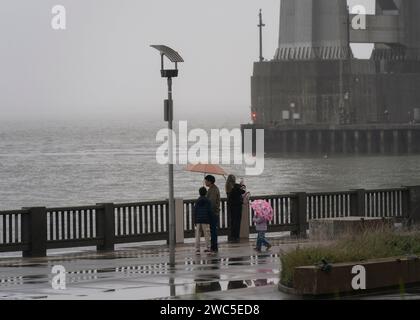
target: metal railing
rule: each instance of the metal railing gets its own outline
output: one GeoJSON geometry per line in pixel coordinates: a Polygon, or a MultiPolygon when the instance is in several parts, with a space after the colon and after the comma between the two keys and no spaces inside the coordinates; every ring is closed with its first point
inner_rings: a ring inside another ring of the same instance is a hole
{"type": "MultiPolygon", "coordinates": [[[[162,240],[168,241],[169,219],[168,201],[160,201],[118,204],[108,203],[89,206],[54,208],[38,207],[12,211],[0,211],[0,252],[22,251],[23,256],[45,256],[48,249],[95,246],[100,250],[114,250],[115,244],[162,240]]],[[[250,202],[259,199],[268,201],[274,209],[274,218],[269,224],[268,232],[290,232],[295,235],[305,236],[309,221],[315,219],[325,219],[356,216],[361,217],[381,217],[420,223],[420,186],[394,189],[366,190],[361,189],[342,192],[304,193],[251,197],[250,202]]],[[[194,200],[175,199],[175,210],[177,230],[182,230],[181,239],[194,237],[193,212],[194,200]]],[[[229,230],[229,219],[227,199],[223,198],[221,202],[221,211],[219,219],[219,235],[227,235],[229,230]]],[[[249,233],[255,233],[255,227],[252,220],[253,210],[249,207],[249,233]]]]}

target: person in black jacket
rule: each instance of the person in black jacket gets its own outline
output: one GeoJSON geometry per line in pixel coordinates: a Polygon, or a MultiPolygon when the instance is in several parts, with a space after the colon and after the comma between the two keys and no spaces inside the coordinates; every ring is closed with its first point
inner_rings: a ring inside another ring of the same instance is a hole
{"type": "Polygon", "coordinates": [[[201,253],[200,249],[200,245],[201,233],[204,233],[206,248],[204,252],[208,253],[212,252],[210,250],[211,243],[210,242],[210,224],[212,216],[212,206],[210,200],[206,197],[207,191],[206,187],[202,187],[199,191],[200,196],[196,202],[193,209],[193,216],[195,227],[195,243],[196,253],[199,254],[201,253]]]}
{"type": "Polygon", "coordinates": [[[229,241],[236,243],[240,241],[240,230],[242,215],[242,205],[243,201],[242,196],[246,191],[242,190],[240,185],[236,183],[236,177],[231,174],[228,178],[226,186],[227,197],[227,201],[229,217],[230,234],[229,241]]]}

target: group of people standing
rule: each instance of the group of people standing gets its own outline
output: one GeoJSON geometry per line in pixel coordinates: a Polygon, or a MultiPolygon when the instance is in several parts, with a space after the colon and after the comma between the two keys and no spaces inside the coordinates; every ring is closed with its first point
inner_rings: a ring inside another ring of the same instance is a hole
{"type": "MultiPolygon", "coordinates": [[[[199,189],[200,196],[195,204],[193,213],[195,228],[195,246],[197,255],[201,253],[200,244],[201,234],[204,234],[206,248],[205,253],[218,253],[218,226],[220,214],[220,193],[219,188],[215,185],[216,180],[214,176],[210,175],[205,177],[205,187],[199,189]]],[[[225,189],[227,197],[228,221],[229,230],[228,241],[232,243],[238,243],[240,240],[240,234],[242,218],[243,214],[248,215],[249,201],[250,193],[247,191],[243,181],[237,184],[235,175],[229,175],[226,181],[225,189]]]]}

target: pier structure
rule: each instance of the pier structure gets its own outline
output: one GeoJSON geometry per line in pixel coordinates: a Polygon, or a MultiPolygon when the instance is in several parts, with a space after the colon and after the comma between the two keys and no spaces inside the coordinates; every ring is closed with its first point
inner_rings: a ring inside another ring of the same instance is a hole
{"type": "Polygon", "coordinates": [[[251,106],[253,125],[266,129],[266,148],[279,152],[306,149],[320,150],[319,141],[327,143],[321,148],[332,153],[388,153],[392,150],[407,153],[418,152],[417,127],[413,124],[420,123],[420,22],[420,2],[416,0],[376,0],[376,11],[374,15],[366,15],[366,29],[353,28],[358,17],[350,12],[346,0],[282,0],[281,5],[279,43],[273,59],[256,62],[251,80],[251,106]],[[370,43],[375,45],[370,59],[355,59],[351,49],[351,43],[370,43]]]}
{"type": "MultiPolygon", "coordinates": [[[[252,130],[254,137],[256,129],[264,129],[265,141],[265,152],[269,154],[310,154],[333,155],[347,154],[364,155],[387,155],[420,154],[420,125],[355,125],[339,126],[317,125],[270,127],[267,128],[250,124],[241,126],[242,132],[245,130],[252,130]]],[[[253,144],[253,151],[256,151],[255,141],[253,144]]]]}

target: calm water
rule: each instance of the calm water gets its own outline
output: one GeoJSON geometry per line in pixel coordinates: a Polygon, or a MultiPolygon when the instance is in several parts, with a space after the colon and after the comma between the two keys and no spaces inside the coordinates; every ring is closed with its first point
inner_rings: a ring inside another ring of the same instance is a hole
{"type": "MultiPolygon", "coordinates": [[[[12,121],[0,120],[0,209],[17,209],[24,206],[59,206],[93,204],[101,202],[131,202],[143,200],[160,200],[167,198],[167,167],[158,165],[155,159],[156,149],[160,144],[155,141],[156,132],[165,125],[160,120],[148,121],[136,118],[128,119],[93,119],[86,119],[47,121],[12,121]]],[[[420,156],[390,157],[342,157],[325,159],[317,157],[309,158],[280,158],[266,157],[265,162],[265,171],[262,176],[245,178],[249,189],[254,195],[259,194],[287,193],[297,191],[322,191],[345,190],[353,188],[377,188],[419,184],[420,164],[420,156]]],[[[176,196],[190,198],[196,196],[196,189],[201,185],[203,175],[185,172],[183,166],[176,166],[175,175],[176,196]]],[[[191,121],[188,128],[232,128],[237,124],[231,121],[221,122],[203,126],[198,122],[191,121]]],[[[244,168],[240,166],[225,166],[229,171],[239,176],[244,176],[244,168]]],[[[219,178],[219,185],[223,185],[223,178],[219,178]]]]}

